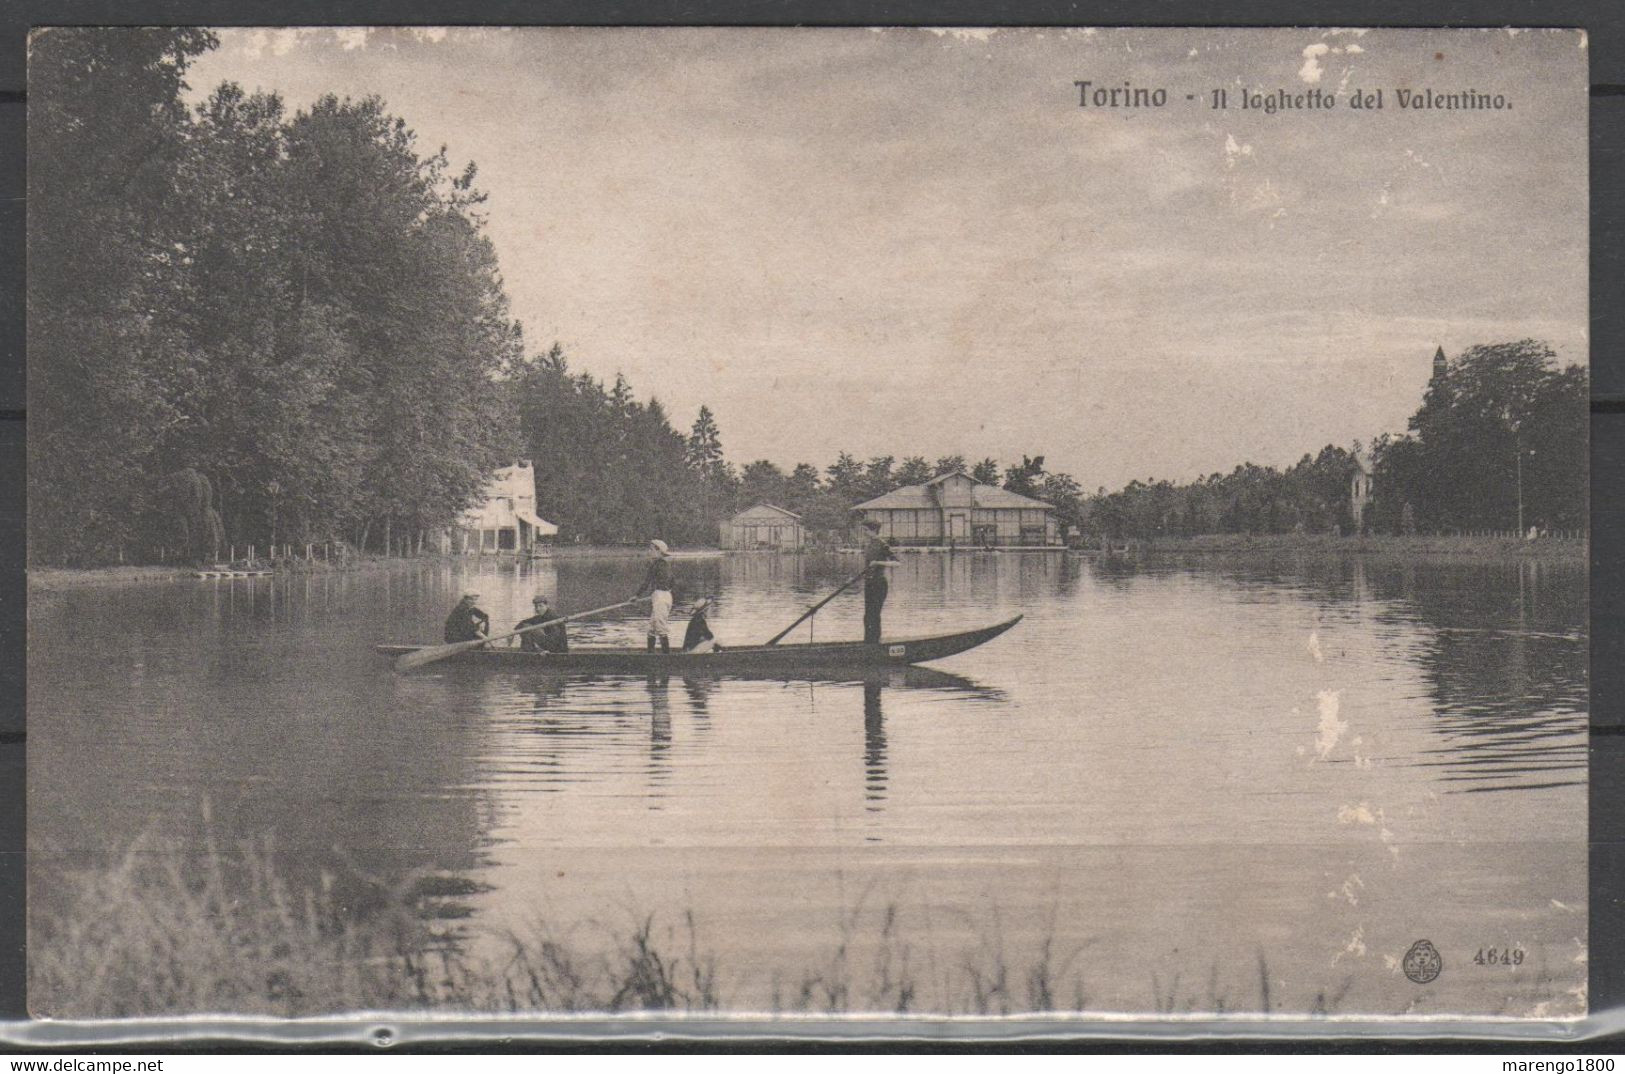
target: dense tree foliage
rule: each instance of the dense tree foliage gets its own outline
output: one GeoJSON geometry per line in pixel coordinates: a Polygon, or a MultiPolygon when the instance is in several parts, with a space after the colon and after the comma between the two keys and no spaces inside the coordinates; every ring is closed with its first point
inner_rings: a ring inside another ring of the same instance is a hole
{"type": "Polygon", "coordinates": [[[547,518],[560,526],[560,539],[608,543],[641,543],[657,536],[670,542],[716,541],[715,528],[707,528],[707,512],[732,504],[732,491],[716,424],[703,407],[693,435],[686,439],[674,429],[660,401],[639,402],[623,376],[609,387],[586,372],[574,373],[557,345],[549,353],[524,365],[512,383],[526,452],[533,459],[538,503],[547,518]]]}
{"type": "MultiPolygon", "coordinates": [[[[343,541],[381,549],[446,526],[479,497],[489,472],[523,454],[534,460],[539,507],[567,540],[715,542],[721,521],[756,502],[796,511],[819,540],[845,541],[856,503],[955,471],[1055,505],[1061,526],[1111,537],[1215,533],[1348,532],[1355,453],[1331,444],[1284,470],[1250,463],[1186,484],[1147,480],[1087,498],[1070,474],[1046,472],[1043,454],[1013,462],[841,453],[827,465],[730,464],[716,417],[703,405],[685,436],[655,398],[640,401],[622,376],[608,384],[572,368],[560,348],[527,358],[483,224],[473,165],[453,171],[444,152],[422,153],[410,128],[376,99],[323,98],[290,116],[279,98],[223,84],[192,110],[184,102],[188,64],[217,42],[201,29],[45,30],[31,40],[29,196],[30,554],[40,564],[219,558],[226,545],[343,541]]],[[[1559,367],[1549,346],[1526,340],[1468,348],[1431,385],[1406,434],[1374,442],[1375,495],[1365,522],[1387,532],[1583,527],[1586,517],[1587,374],[1580,366],[1559,367]]]]}
{"type": "Polygon", "coordinates": [[[1528,340],[1471,347],[1449,362],[1444,377],[1433,380],[1405,436],[1381,439],[1376,446],[1377,525],[1390,531],[1404,528],[1407,508],[1414,527],[1429,532],[1528,528],[1577,529],[1586,526],[1589,383],[1587,371],[1577,364],[1559,368],[1554,352],[1543,343],[1528,340]]]}
{"type": "Polygon", "coordinates": [[[160,491],[152,485],[162,438],[186,419],[183,382],[192,360],[174,298],[185,290],[184,270],[175,248],[186,215],[172,180],[188,151],[186,111],[180,99],[188,63],[216,42],[206,31],[139,30],[96,32],[55,29],[35,34],[30,44],[29,273],[30,540],[32,554],[44,560],[83,561],[111,557],[133,534],[135,520],[153,510],[160,491]]]}
{"type": "MultiPolygon", "coordinates": [[[[1511,533],[1520,529],[1577,530],[1586,527],[1589,382],[1585,368],[1575,365],[1559,368],[1548,345],[1527,340],[1470,347],[1448,363],[1444,376],[1433,379],[1404,436],[1380,436],[1371,446],[1368,462],[1373,471],[1373,492],[1363,523],[1367,529],[1392,534],[1491,531],[1511,533]]],[[[1352,452],[1330,445],[1283,471],[1250,463],[1188,484],[1135,481],[1113,494],[1102,491],[1089,501],[1088,531],[1115,537],[1220,533],[1351,532],[1351,482],[1358,464],[1352,452]]]]}
{"type": "Polygon", "coordinates": [[[1134,481],[1115,493],[1098,492],[1088,503],[1086,531],[1116,538],[1231,533],[1346,532],[1352,523],[1349,492],[1356,464],[1354,452],[1329,444],[1314,455],[1307,454],[1285,471],[1248,462],[1225,474],[1215,473],[1192,483],[1178,484],[1166,480],[1134,481]]]}
{"type": "Polygon", "coordinates": [[[478,215],[473,166],[453,175],[444,154],[420,155],[412,131],[377,100],[324,99],[290,117],[278,98],[223,85],[192,113],[181,102],[187,62],[215,42],[202,31],[55,29],[33,39],[30,181],[31,553],[41,562],[106,562],[118,556],[219,556],[222,545],[337,540],[378,547],[447,523],[479,494],[489,472],[516,451],[510,394],[501,381],[519,365],[523,347],[478,215]]]}

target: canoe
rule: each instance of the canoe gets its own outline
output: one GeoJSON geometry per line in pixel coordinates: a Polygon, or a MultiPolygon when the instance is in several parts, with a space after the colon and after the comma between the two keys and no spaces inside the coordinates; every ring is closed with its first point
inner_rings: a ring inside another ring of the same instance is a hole
{"type": "MultiPolygon", "coordinates": [[[[839,670],[860,673],[865,669],[905,666],[951,656],[986,643],[1014,627],[1023,617],[1018,615],[1008,620],[974,630],[912,638],[886,639],[877,644],[858,641],[739,646],[704,654],[652,652],[641,648],[574,648],[566,654],[541,653],[503,646],[469,650],[445,659],[441,664],[522,670],[549,670],[643,674],[652,672],[775,673],[794,676],[797,672],[839,670]]],[[[395,658],[417,650],[421,646],[385,644],[375,647],[380,654],[395,658]]]]}

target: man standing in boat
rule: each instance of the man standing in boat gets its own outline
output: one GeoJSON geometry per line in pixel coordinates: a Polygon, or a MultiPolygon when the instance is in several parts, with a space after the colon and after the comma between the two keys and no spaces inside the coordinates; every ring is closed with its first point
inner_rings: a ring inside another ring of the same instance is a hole
{"type": "Polygon", "coordinates": [[[515,630],[527,631],[519,636],[522,649],[526,651],[554,653],[568,653],[568,640],[565,626],[561,624],[554,626],[542,626],[564,618],[552,610],[546,595],[538,594],[533,599],[533,616],[516,624],[515,630]],[[526,630],[536,626],[540,629],[526,630]]]}
{"type": "Polygon", "coordinates": [[[863,522],[869,536],[864,550],[865,566],[864,593],[865,604],[864,619],[864,642],[872,644],[880,642],[882,609],[889,592],[888,570],[897,565],[892,547],[880,536],[881,523],[871,518],[863,522]]]}
{"type": "Polygon", "coordinates": [[[488,615],[475,604],[480,595],[468,591],[448,616],[444,625],[444,642],[449,643],[472,641],[489,636],[490,623],[488,615]]]}
{"type": "Polygon", "coordinates": [[[670,653],[669,618],[673,602],[674,589],[669,548],[663,540],[655,539],[649,543],[654,556],[636,596],[640,598],[647,596],[651,602],[651,611],[647,637],[647,649],[653,652],[658,638],[662,652],[670,653]]]}

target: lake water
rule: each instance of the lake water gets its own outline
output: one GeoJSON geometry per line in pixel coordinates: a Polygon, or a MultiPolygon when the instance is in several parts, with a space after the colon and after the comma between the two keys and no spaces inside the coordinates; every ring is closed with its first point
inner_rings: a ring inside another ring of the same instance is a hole
{"type": "MultiPolygon", "coordinates": [[[[429,872],[465,881],[449,914],[472,946],[541,918],[576,935],[613,934],[649,914],[716,954],[719,991],[735,1009],[781,1007],[810,976],[853,978],[844,1006],[859,1010],[891,1002],[874,980],[906,962],[917,1010],[1031,1008],[1030,968],[1049,955],[1059,1004],[1097,1011],[1573,1014],[1585,1009],[1587,616],[1584,567],[1276,558],[1166,560],[1115,567],[1056,553],[904,556],[885,615],[888,636],[960,629],[1024,613],[1016,630],[921,674],[861,683],[545,675],[434,666],[400,677],[370,647],[380,641],[433,641],[459,592],[476,588],[498,628],[524,617],[537,590],[568,612],[624,600],[642,578],[641,560],[571,559],[526,565],[426,564],[382,571],[32,593],[29,665],[29,824],[34,863],[82,865],[114,857],[143,833],[230,844],[269,838],[296,885],[337,867],[383,877],[429,872]],[[1414,985],[1400,970],[1406,949],[1426,938],[1445,966],[1433,983],[1414,985]],[[1475,962],[1487,948],[1522,952],[1515,966],[1475,962]],[[979,968],[1004,964],[1011,979],[999,990],[979,968]]],[[[764,641],[855,569],[851,558],[748,556],[680,562],[679,588],[718,599],[710,623],[722,643],[764,641]]],[[[848,593],[813,620],[819,640],[861,634],[861,594],[848,593]]],[[[642,643],[640,620],[573,624],[572,644],[642,643]]],[[[35,884],[34,908],[49,908],[54,890],[35,884]]]]}

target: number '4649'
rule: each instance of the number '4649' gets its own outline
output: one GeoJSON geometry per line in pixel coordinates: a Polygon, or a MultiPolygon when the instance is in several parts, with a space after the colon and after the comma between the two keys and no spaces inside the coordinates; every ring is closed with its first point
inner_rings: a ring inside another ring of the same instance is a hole
{"type": "Polygon", "coordinates": [[[1473,959],[1474,964],[1485,965],[1516,966],[1521,965],[1525,958],[1525,951],[1520,948],[1502,948],[1491,947],[1479,949],[1473,959]]]}

